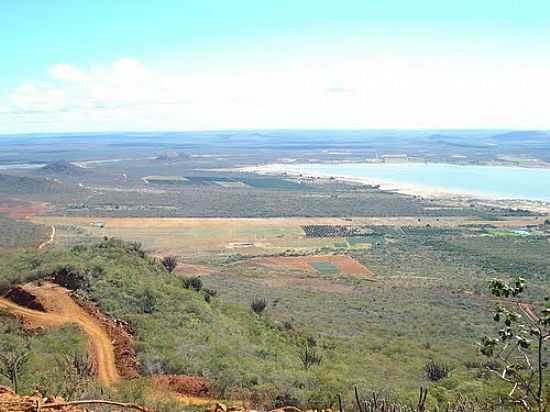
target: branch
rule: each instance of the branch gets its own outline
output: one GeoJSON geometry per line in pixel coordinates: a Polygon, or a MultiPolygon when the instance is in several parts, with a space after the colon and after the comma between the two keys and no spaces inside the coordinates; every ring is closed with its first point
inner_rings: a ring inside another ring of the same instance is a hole
{"type": "Polygon", "coordinates": [[[123,408],[133,409],[142,412],[151,412],[150,410],[135,404],[125,403],[103,400],[82,400],[80,401],[74,401],[55,403],[49,403],[41,405],[39,409],[52,409],[61,408],[67,406],[87,405],[96,404],[100,404],[116,406],[123,408]]]}
{"type": "Polygon", "coordinates": [[[502,374],[498,371],[494,369],[487,367],[487,370],[495,374],[501,379],[511,384],[514,384],[515,382],[505,377],[506,370],[503,371],[502,374]]]}
{"type": "Polygon", "coordinates": [[[516,389],[518,385],[518,383],[516,382],[511,391],[508,393],[508,397],[510,397],[511,398],[516,389]]]}
{"type": "Polygon", "coordinates": [[[519,346],[517,346],[517,350],[523,355],[527,364],[530,370],[531,368],[532,370],[532,365],[528,356],[519,346]]]}

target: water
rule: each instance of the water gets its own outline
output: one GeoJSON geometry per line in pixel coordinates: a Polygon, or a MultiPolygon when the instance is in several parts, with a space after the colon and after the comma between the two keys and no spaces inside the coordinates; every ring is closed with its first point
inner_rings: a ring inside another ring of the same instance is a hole
{"type": "Polygon", "coordinates": [[[322,176],[340,176],[370,179],[374,182],[383,183],[382,186],[393,185],[398,188],[405,186],[439,190],[460,194],[470,194],[476,196],[503,199],[515,199],[541,201],[550,201],[550,169],[490,166],[410,163],[389,164],[343,163],[341,164],[304,164],[280,165],[280,170],[322,176]]]}
{"type": "Polygon", "coordinates": [[[21,169],[34,169],[38,168],[43,167],[47,164],[43,163],[23,163],[17,164],[13,163],[15,164],[0,164],[0,170],[21,169]]]}

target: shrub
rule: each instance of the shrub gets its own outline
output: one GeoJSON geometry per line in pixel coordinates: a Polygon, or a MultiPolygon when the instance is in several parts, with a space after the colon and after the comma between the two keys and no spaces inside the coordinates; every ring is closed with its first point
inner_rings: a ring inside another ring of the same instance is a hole
{"type": "Polygon", "coordinates": [[[68,289],[73,290],[87,290],[89,286],[89,282],[86,275],[80,273],[67,266],[59,267],[53,274],[54,282],[68,289]]]}
{"type": "Polygon", "coordinates": [[[174,256],[165,256],[161,261],[162,264],[167,271],[172,273],[177,266],[177,258],[174,256]]]}
{"type": "Polygon", "coordinates": [[[217,295],[217,291],[213,289],[203,289],[204,298],[207,303],[211,302],[211,298],[216,296],[217,295]]]}
{"type": "Polygon", "coordinates": [[[198,277],[191,277],[193,278],[189,278],[189,287],[194,290],[199,291],[202,289],[203,285],[203,284],[202,280],[198,277]]]}
{"type": "Polygon", "coordinates": [[[427,378],[432,381],[438,381],[445,378],[449,377],[449,368],[446,364],[432,360],[429,360],[425,365],[424,370],[427,378]]]}
{"type": "Polygon", "coordinates": [[[250,306],[253,312],[257,314],[259,314],[263,313],[267,306],[267,301],[263,298],[259,299],[255,299],[252,301],[250,306]]]}
{"type": "Polygon", "coordinates": [[[320,365],[322,359],[321,355],[317,353],[316,344],[311,345],[309,337],[308,341],[305,345],[303,351],[299,354],[300,360],[301,360],[305,370],[307,370],[311,367],[316,365],[320,365]]]}
{"type": "Polygon", "coordinates": [[[202,290],[203,284],[202,280],[198,277],[191,277],[189,278],[182,278],[181,282],[182,282],[183,287],[187,289],[192,289],[198,291],[202,290]]]}
{"type": "Polygon", "coordinates": [[[144,314],[151,314],[154,312],[156,301],[156,299],[152,292],[148,287],[144,292],[142,298],[142,310],[144,314]]]}

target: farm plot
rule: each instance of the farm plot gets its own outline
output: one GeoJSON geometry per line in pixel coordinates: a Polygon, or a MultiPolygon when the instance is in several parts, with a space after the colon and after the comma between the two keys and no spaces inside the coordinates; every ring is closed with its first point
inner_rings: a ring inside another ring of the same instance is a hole
{"type": "Polygon", "coordinates": [[[185,184],[183,183],[189,182],[187,178],[180,176],[147,176],[142,178],[143,181],[148,184],[172,185],[185,184]]]}
{"type": "Polygon", "coordinates": [[[366,267],[349,256],[345,255],[321,255],[319,256],[280,257],[273,257],[252,259],[248,264],[263,266],[271,268],[284,268],[297,271],[306,272],[316,272],[320,274],[327,275],[343,274],[363,279],[375,280],[375,276],[373,272],[366,267]]]}

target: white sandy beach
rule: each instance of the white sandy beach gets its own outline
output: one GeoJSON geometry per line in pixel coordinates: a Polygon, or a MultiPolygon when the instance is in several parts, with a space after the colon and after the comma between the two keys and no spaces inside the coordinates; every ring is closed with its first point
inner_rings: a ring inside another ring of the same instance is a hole
{"type": "Polygon", "coordinates": [[[314,172],[302,168],[298,165],[273,163],[275,164],[271,164],[245,167],[238,169],[239,171],[256,173],[266,175],[274,175],[278,176],[285,175],[292,177],[329,178],[333,178],[338,180],[359,183],[374,186],[378,186],[381,190],[397,192],[403,194],[429,199],[445,200],[456,202],[465,202],[475,200],[488,206],[502,207],[516,209],[523,209],[538,213],[550,213],[550,202],[518,199],[504,199],[484,193],[477,193],[466,191],[455,190],[447,188],[408,184],[367,177],[361,177],[345,175],[337,175],[319,172],[314,172]]]}

